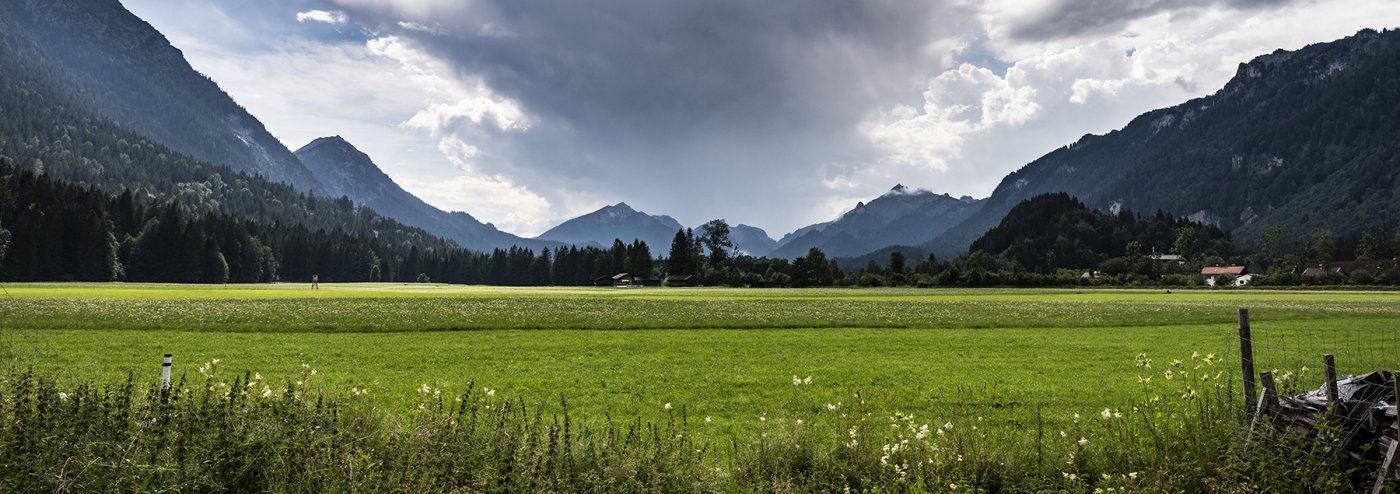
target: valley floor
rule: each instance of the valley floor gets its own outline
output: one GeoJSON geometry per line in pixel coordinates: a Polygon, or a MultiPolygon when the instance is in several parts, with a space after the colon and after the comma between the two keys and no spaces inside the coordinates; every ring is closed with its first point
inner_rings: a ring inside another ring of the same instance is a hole
{"type": "MultiPolygon", "coordinates": [[[[722,441],[751,434],[772,421],[799,420],[819,428],[827,404],[851,403],[858,393],[887,413],[912,413],[933,422],[982,420],[993,430],[1041,420],[1051,428],[1069,427],[1074,415],[1127,406],[1145,397],[1140,377],[1160,372],[1171,360],[1209,357],[1226,378],[1238,380],[1236,308],[1251,309],[1260,369],[1318,367],[1322,352],[1336,353],[1343,373],[1396,367],[1400,343],[1400,293],[1327,291],[814,289],[810,290],[517,288],[384,284],[325,285],[314,291],[302,284],[202,286],[125,284],[30,284],[6,286],[9,296],[0,303],[0,335],[10,364],[57,372],[62,380],[114,383],[131,374],[141,381],[157,378],[162,353],[175,354],[175,375],[198,383],[200,366],[217,358],[220,377],[259,373],[274,384],[307,379],[321,393],[343,397],[363,388],[382,406],[410,414],[423,399],[422,386],[452,394],[488,389],[552,409],[564,395],[578,420],[597,422],[605,416],[659,420],[667,416],[666,404],[685,410],[698,437],[722,441]],[[1159,363],[1153,370],[1138,366],[1141,353],[1159,363]]],[[[1300,376],[1299,386],[1315,386],[1319,375],[1300,376]]]]}

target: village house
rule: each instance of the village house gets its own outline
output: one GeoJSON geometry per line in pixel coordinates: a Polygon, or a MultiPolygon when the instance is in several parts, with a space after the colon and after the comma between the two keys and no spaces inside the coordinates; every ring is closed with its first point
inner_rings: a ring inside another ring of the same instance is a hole
{"type": "MultiPolygon", "coordinates": [[[[598,287],[607,287],[614,286],[615,280],[615,275],[605,275],[597,277],[593,281],[593,286],[598,287]]],[[[620,273],[620,275],[625,276],[627,273],[620,273]]]]}
{"type": "Polygon", "coordinates": [[[693,275],[672,275],[666,279],[666,285],[670,287],[693,287],[698,286],[698,279],[693,275]]]}
{"type": "Polygon", "coordinates": [[[603,287],[611,286],[614,287],[625,287],[632,286],[634,279],[629,273],[624,272],[611,275],[600,276],[594,280],[594,286],[603,287]]]}
{"type": "Polygon", "coordinates": [[[1364,273],[1374,276],[1379,276],[1384,273],[1392,271],[1400,267],[1395,261],[1337,261],[1323,265],[1319,263],[1312,263],[1301,266],[1301,270],[1295,271],[1302,276],[1309,277],[1318,277],[1326,275],[1335,274],[1350,276],[1356,273],[1364,273]]]}
{"type": "Polygon", "coordinates": [[[1212,286],[1217,286],[1217,283],[1228,277],[1237,286],[1245,286],[1252,280],[1252,276],[1248,274],[1247,270],[1245,266],[1210,266],[1202,268],[1201,275],[1207,276],[1206,281],[1207,285],[1212,286]]]}

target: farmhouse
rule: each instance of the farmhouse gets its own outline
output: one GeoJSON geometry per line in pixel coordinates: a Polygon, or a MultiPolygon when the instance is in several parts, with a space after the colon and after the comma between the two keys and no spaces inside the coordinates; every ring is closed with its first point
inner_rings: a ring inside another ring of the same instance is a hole
{"type": "Polygon", "coordinates": [[[1394,261],[1339,261],[1326,264],[1316,263],[1308,263],[1301,265],[1292,272],[1303,277],[1315,278],[1334,275],[1349,276],[1363,273],[1375,277],[1397,270],[1400,266],[1394,261]]]}
{"type": "Polygon", "coordinates": [[[1216,286],[1219,278],[1226,277],[1233,277],[1233,283],[1237,286],[1242,286],[1248,283],[1252,277],[1246,278],[1247,270],[1245,266],[1210,266],[1202,268],[1201,275],[1207,276],[1206,283],[1210,286],[1216,286]],[[1242,284],[1238,279],[1244,278],[1242,284]]]}
{"type": "Polygon", "coordinates": [[[1201,275],[1214,276],[1220,276],[1224,275],[1237,276],[1245,274],[1247,271],[1245,266],[1210,266],[1202,268],[1201,275]]]}
{"type": "Polygon", "coordinates": [[[611,286],[618,287],[630,286],[632,284],[633,280],[629,273],[624,272],[613,275],[606,275],[598,277],[593,282],[594,286],[603,287],[611,286]]]}
{"type": "Polygon", "coordinates": [[[693,275],[671,275],[666,281],[666,285],[672,287],[693,287],[698,286],[698,279],[693,275]]]}
{"type": "Polygon", "coordinates": [[[1331,274],[1340,274],[1343,272],[1338,268],[1325,266],[1318,264],[1315,265],[1305,266],[1299,275],[1306,277],[1319,277],[1331,274]]]}
{"type": "Polygon", "coordinates": [[[1334,271],[1328,271],[1347,275],[1362,272],[1375,276],[1379,276],[1383,273],[1395,270],[1398,265],[1392,261],[1339,261],[1328,264],[1328,268],[1334,271]]]}

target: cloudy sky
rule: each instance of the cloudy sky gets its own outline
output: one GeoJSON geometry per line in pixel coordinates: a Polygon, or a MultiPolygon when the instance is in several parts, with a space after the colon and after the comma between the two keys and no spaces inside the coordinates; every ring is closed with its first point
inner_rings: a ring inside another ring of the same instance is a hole
{"type": "Polygon", "coordinates": [[[443,209],[466,211],[509,232],[531,236],[573,216],[619,201],[693,225],[715,217],[762,227],[775,236],[807,224],[825,220],[900,183],[956,195],[986,196],[1005,174],[1086,133],[1107,133],[1142,112],[1211,93],[1231,78],[1238,64],[1262,53],[1345,37],[1362,28],[1400,28],[1400,0],[992,0],[984,2],[952,0],[590,0],[123,0],[127,7],[162,31],[189,59],[259,118],[291,149],[324,135],[340,135],[361,148],[405,188],[443,209]]]}

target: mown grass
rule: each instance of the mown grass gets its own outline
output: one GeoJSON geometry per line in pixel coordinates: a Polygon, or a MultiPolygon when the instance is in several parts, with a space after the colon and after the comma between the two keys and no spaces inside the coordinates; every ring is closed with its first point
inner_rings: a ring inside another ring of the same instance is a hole
{"type": "MultiPolygon", "coordinates": [[[[602,428],[611,420],[665,422],[684,409],[687,437],[721,450],[726,462],[775,461],[749,449],[781,423],[786,435],[798,420],[829,449],[837,446],[849,423],[824,419],[828,404],[845,407],[861,401],[873,418],[914,415],[919,423],[975,423],[1011,451],[983,455],[979,461],[1005,456],[1024,462],[1029,435],[1073,429],[1081,417],[1144,403],[1157,395],[1136,383],[1140,377],[1160,372],[1163,362],[1213,354],[1226,389],[1237,379],[1235,308],[1250,307],[1260,348],[1260,367],[1297,364],[1325,351],[1336,352],[1344,373],[1400,367],[1400,294],[1387,292],[1092,290],[939,290],[517,289],[420,285],[329,285],[315,293],[300,285],[242,287],[98,284],[11,285],[1,321],[10,363],[32,367],[63,385],[120,383],[129,373],[147,381],[158,374],[161,353],[176,354],[176,374],[198,379],[196,367],[217,358],[224,375],[261,374],[279,393],[309,366],[317,370],[316,391],[332,399],[346,399],[362,389],[387,420],[412,421],[422,401],[422,385],[455,393],[491,390],[526,401],[546,415],[561,413],[560,396],[567,397],[575,425],[602,428]],[[1158,360],[1159,369],[1145,370],[1134,361],[1142,353],[1158,360]],[[793,385],[793,377],[812,377],[811,384],[793,385]]],[[[1242,404],[1225,389],[1221,403],[1242,404]]],[[[1073,448],[1059,440],[1056,456],[1073,448]]],[[[1039,463],[1026,471],[1057,471],[1039,463]]]]}

